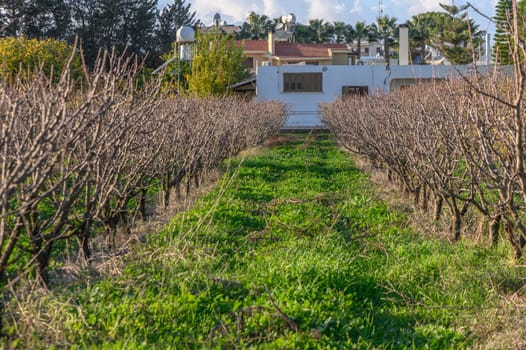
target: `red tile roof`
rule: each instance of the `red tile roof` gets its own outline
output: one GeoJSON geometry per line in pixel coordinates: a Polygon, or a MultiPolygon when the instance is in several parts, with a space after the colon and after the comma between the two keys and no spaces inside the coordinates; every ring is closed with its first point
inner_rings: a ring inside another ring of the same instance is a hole
{"type": "Polygon", "coordinates": [[[275,56],[282,57],[330,57],[329,49],[336,50],[348,50],[346,44],[298,44],[282,42],[276,42],[275,49],[275,56]]]}
{"type": "MultiPolygon", "coordinates": [[[[292,57],[306,58],[311,57],[329,57],[329,49],[338,50],[349,51],[346,44],[325,43],[321,44],[299,43],[275,42],[275,56],[291,58],[292,57]]],[[[266,40],[245,40],[244,51],[252,51],[267,52],[268,44],[266,40]]],[[[241,45],[241,41],[236,41],[236,45],[241,45]]]]}
{"type": "Polygon", "coordinates": [[[244,50],[247,51],[262,51],[266,52],[268,47],[268,44],[266,40],[236,40],[235,43],[236,46],[241,46],[241,43],[244,42],[244,50]]]}

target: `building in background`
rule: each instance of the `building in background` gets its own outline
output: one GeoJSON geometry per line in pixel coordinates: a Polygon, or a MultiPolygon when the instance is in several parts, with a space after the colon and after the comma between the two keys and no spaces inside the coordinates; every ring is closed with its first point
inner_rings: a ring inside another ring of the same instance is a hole
{"type": "MultiPolygon", "coordinates": [[[[317,57],[320,53],[312,55],[314,64],[298,64],[300,55],[298,50],[294,60],[286,60],[284,55],[281,59],[270,59],[280,53],[276,44],[275,54],[269,57],[270,48],[264,55],[265,48],[260,48],[261,59],[267,59],[272,64],[254,64],[257,68],[256,91],[257,99],[263,101],[273,100],[285,103],[288,109],[287,120],[284,127],[288,129],[301,129],[324,128],[320,110],[320,104],[333,102],[337,99],[350,95],[372,95],[380,93],[386,93],[420,83],[431,82],[470,73],[474,69],[473,65],[454,66],[445,64],[435,65],[412,65],[409,59],[409,52],[399,52],[399,59],[391,60],[388,66],[381,56],[382,64],[354,64],[355,51],[347,50],[348,59],[346,64],[336,64],[343,61],[328,59],[332,56],[330,47],[324,48],[328,53],[323,58],[317,57]]],[[[402,28],[400,48],[405,51],[409,51],[408,36],[402,28]]],[[[492,68],[487,65],[478,66],[479,71],[488,71],[492,68]]],[[[259,57],[254,49],[253,58],[259,57]]]]}

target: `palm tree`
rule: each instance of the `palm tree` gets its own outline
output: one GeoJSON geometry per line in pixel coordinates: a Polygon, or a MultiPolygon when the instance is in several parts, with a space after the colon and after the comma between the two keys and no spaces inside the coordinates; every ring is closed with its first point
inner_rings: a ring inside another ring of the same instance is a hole
{"type": "Polygon", "coordinates": [[[311,36],[311,41],[317,43],[328,42],[333,34],[334,30],[333,26],[328,22],[324,22],[323,19],[313,19],[309,20],[309,24],[311,36]]]}
{"type": "Polygon", "coordinates": [[[266,15],[259,15],[252,11],[247,17],[247,21],[242,24],[240,35],[239,35],[241,39],[261,39],[265,38],[269,30],[272,30],[274,26],[274,22],[266,15]]]}
{"type": "Polygon", "coordinates": [[[377,18],[377,26],[378,36],[383,40],[384,50],[384,55],[386,63],[389,64],[390,50],[390,44],[394,42],[397,32],[396,30],[397,26],[397,17],[382,16],[377,18]]]}
{"type": "Polygon", "coordinates": [[[362,21],[357,21],[354,27],[353,38],[354,41],[355,39],[357,43],[358,59],[360,59],[361,55],[361,47],[362,41],[366,39],[369,40],[371,36],[371,26],[367,25],[366,24],[366,23],[362,21]]]}
{"type": "Polygon", "coordinates": [[[353,33],[354,29],[353,29],[352,25],[348,25],[343,22],[333,22],[333,26],[334,40],[337,43],[341,43],[352,41],[353,33]]]}
{"type": "Polygon", "coordinates": [[[417,47],[416,48],[417,54],[420,58],[421,63],[425,63],[426,49],[425,51],[426,46],[430,41],[432,34],[432,32],[436,26],[434,21],[433,12],[428,12],[413,16],[407,23],[410,29],[410,37],[413,44],[413,48],[417,47]]]}

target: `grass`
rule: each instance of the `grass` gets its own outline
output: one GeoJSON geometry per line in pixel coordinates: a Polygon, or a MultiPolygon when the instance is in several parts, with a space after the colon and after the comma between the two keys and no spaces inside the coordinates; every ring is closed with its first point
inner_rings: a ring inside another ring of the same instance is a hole
{"type": "Polygon", "coordinates": [[[524,270],[511,265],[506,247],[492,248],[465,241],[454,244],[438,239],[423,239],[409,228],[405,214],[392,211],[376,195],[368,179],[326,134],[292,136],[289,142],[245,159],[232,160],[225,168],[225,174],[215,190],[204,196],[192,210],[180,214],[161,232],[151,235],[145,245],[138,246],[122,263],[122,273],[116,277],[65,285],[42,297],[38,302],[41,309],[55,309],[40,316],[46,326],[33,327],[13,322],[9,332],[26,338],[17,340],[22,347],[43,348],[116,349],[216,348],[309,349],[452,349],[482,347],[492,329],[486,327],[486,333],[477,332],[481,325],[475,320],[498,309],[503,295],[517,294],[524,284],[524,270]]]}

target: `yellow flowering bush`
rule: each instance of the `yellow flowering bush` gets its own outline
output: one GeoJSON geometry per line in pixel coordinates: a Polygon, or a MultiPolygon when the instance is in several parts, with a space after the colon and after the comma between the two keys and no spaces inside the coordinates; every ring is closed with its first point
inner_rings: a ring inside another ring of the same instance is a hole
{"type": "MultiPolygon", "coordinates": [[[[51,39],[42,40],[30,39],[23,37],[6,37],[0,39],[0,78],[9,80],[15,77],[31,77],[41,66],[44,73],[49,77],[53,74],[55,78],[60,75],[65,64],[72,53],[73,47],[64,42],[51,39]]],[[[81,74],[81,60],[77,54],[72,63],[71,67],[73,74],[81,74]]]]}

